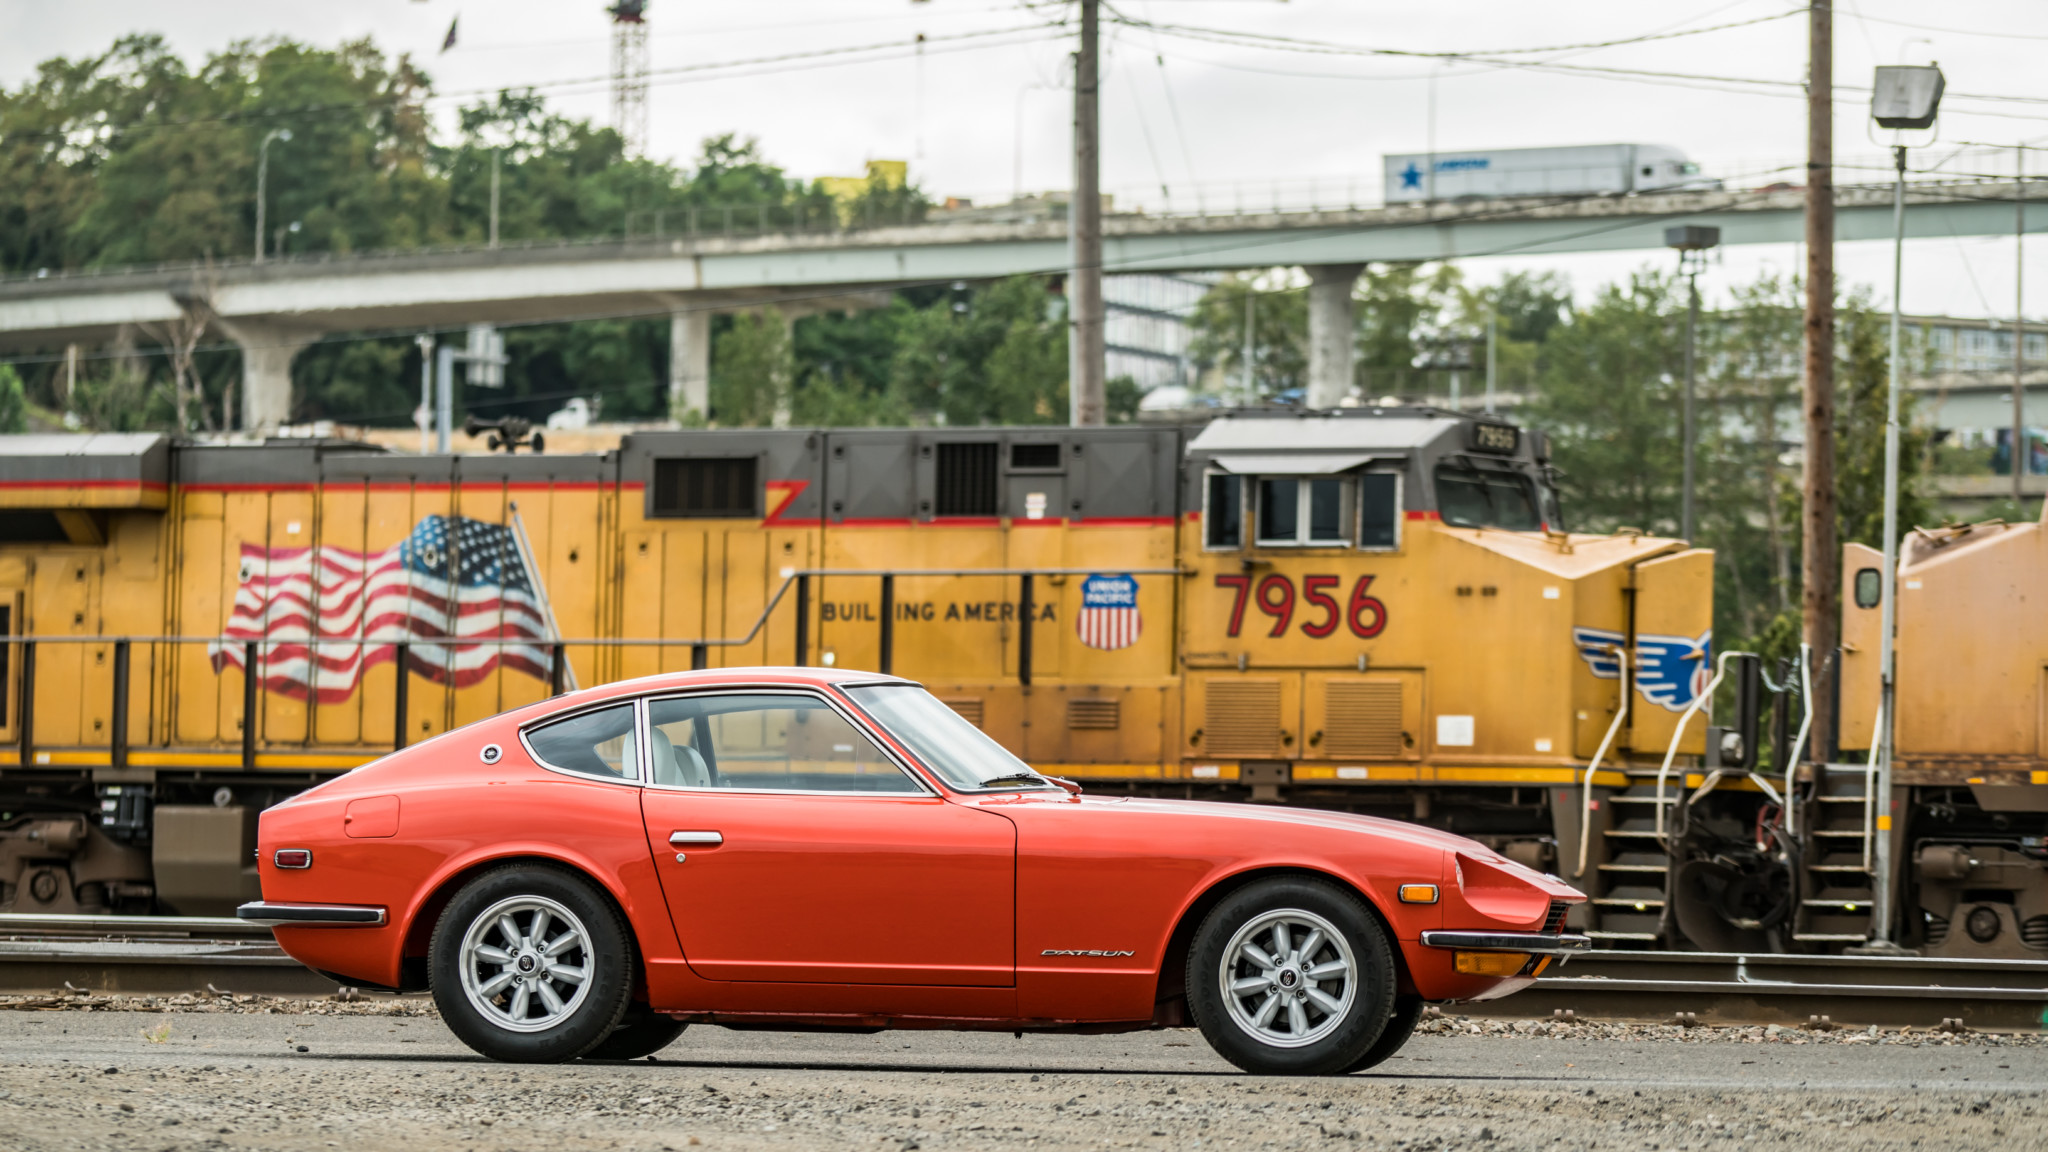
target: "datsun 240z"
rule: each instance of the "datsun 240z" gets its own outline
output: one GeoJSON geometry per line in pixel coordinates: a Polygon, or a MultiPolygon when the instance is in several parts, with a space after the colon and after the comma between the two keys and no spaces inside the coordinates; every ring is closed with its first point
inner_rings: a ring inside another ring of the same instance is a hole
{"type": "Polygon", "coordinates": [[[1076,784],[1039,775],[914,682],[828,669],[735,669],[664,675],[575,692],[461,728],[389,756],[264,811],[260,828],[261,901],[240,909],[304,964],[351,985],[431,991],[449,1028],[482,1055],[511,1062],[640,1057],[669,1046],[691,1022],[767,1030],[921,1028],[1100,1033],[1195,1024],[1224,1058],[1256,1074],[1338,1074],[1373,1066],[1402,1046],[1428,1002],[1483,1000],[1511,993],[1588,940],[1562,929],[1581,893],[1460,837],[1382,819],[1290,808],[1084,795],[1076,784]]]}

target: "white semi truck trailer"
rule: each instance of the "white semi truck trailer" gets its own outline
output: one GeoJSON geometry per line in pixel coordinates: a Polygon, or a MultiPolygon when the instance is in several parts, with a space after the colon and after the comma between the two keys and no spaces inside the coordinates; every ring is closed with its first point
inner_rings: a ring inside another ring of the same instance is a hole
{"type": "Polygon", "coordinates": [[[1502,149],[1389,155],[1385,157],[1385,201],[1390,204],[1458,199],[1623,194],[1652,191],[1720,189],[1721,181],[1700,175],[1699,166],[1672,147],[1643,144],[1607,144],[1560,147],[1502,149]]]}

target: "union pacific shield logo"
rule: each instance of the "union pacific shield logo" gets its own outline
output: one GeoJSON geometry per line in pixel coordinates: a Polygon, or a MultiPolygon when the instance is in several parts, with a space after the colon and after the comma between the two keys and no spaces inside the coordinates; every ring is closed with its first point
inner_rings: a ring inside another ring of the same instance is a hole
{"type": "Polygon", "coordinates": [[[1101,650],[1114,650],[1128,647],[1139,638],[1142,623],[1137,599],[1138,583],[1134,577],[1126,574],[1091,575],[1081,584],[1082,602],[1076,623],[1078,637],[1084,645],[1101,650]]]}

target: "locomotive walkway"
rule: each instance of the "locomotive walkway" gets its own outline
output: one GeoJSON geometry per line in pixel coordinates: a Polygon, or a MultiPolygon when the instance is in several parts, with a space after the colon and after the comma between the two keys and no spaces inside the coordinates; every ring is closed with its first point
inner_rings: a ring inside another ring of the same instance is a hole
{"type": "MultiPolygon", "coordinates": [[[[685,222],[682,234],[478,249],[290,257],[259,264],[228,263],[40,274],[0,281],[0,351],[104,345],[125,329],[173,324],[191,314],[245,350],[245,423],[254,428],[281,424],[287,411],[290,359],[324,333],[444,330],[474,323],[509,324],[596,317],[671,317],[673,391],[689,405],[707,380],[710,315],[774,303],[787,314],[865,306],[896,287],[1062,271],[1068,263],[1065,222],[944,222],[866,229],[748,230],[745,219],[685,222]]],[[[1311,308],[1311,326],[1342,321],[1357,264],[1662,247],[1664,228],[1686,222],[1718,226],[1723,244],[1796,242],[1801,238],[1803,191],[1795,189],[1432,203],[1261,214],[1112,216],[1105,221],[1105,269],[1109,274],[1304,266],[1338,308],[1311,308]]],[[[1906,228],[1913,237],[2011,234],[2017,183],[1971,182],[1910,185],[1906,228]]],[[[1888,185],[1840,187],[1836,236],[1845,242],[1891,235],[1891,191],[1888,185]]],[[[2048,229],[2048,201],[2027,208],[2029,230],[2048,229]]]]}

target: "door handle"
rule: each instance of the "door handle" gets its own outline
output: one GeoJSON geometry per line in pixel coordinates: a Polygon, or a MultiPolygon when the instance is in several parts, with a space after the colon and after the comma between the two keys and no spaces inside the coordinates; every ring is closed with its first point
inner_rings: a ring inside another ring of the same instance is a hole
{"type": "Polygon", "coordinates": [[[676,830],[671,833],[669,840],[670,845],[697,845],[714,846],[722,844],[723,840],[722,834],[717,831],[702,831],[676,830]]]}

